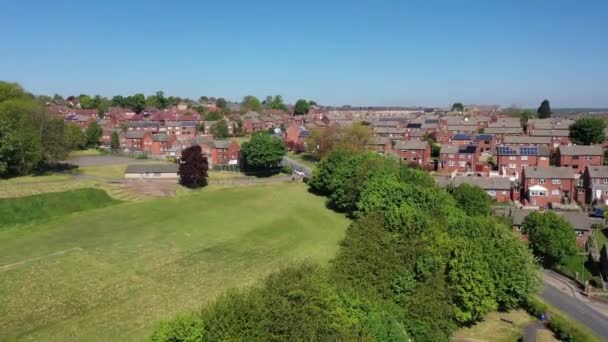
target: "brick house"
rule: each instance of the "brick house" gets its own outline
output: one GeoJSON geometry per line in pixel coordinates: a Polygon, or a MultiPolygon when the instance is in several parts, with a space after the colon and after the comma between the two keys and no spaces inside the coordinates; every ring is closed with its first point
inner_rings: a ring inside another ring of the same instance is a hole
{"type": "Polygon", "coordinates": [[[548,167],[550,164],[550,152],[548,147],[524,146],[512,146],[501,145],[497,146],[496,161],[499,170],[502,175],[516,176],[521,173],[522,168],[528,166],[548,167]]]}
{"type": "Polygon", "coordinates": [[[490,127],[484,129],[484,134],[490,134],[494,135],[496,140],[498,144],[502,144],[504,137],[508,135],[512,136],[517,135],[524,135],[523,129],[520,127],[490,127]]]}
{"type": "Polygon", "coordinates": [[[478,177],[456,176],[452,181],[453,187],[458,187],[463,184],[467,184],[480,187],[485,190],[490,197],[497,202],[502,203],[509,203],[512,199],[511,195],[512,191],[511,181],[507,178],[501,177],[478,177]]]}
{"type": "Polygon", "coordinates": [[[397,141],[394,148],[396,156],[400,160],[404,162],[414,163],[423,166],[429,165],[431,161],[431,149],[430,144],[426,141],[419,141],[412,140],[408,141],[397,141]]]}
{"type": "Polygon", "coordinates": [[[306,138],[310,136],[310,131],[306,127],[292,123],[286,128],[285,132],[285,136],[284,141],[285,139],[286,144],[291,150],[295,151],[299,151],[303,150],[305,146],[305,142],[306,138]]]}
{"type": "Polygon", "coordinates": [[[451,173],[455,171],[460,172],[465,172],[472,171],[477,162],[477,145],[464,145],[460,146],[450,145],[442,145],[440,151],[440,156],[437,168],[439,172],[446,173],[451,173]]]}
{"type": "MultiPolygon", "coordinates": [[[[566,220],[573,228],[575,232],[577,245],[583,247],[591,234],[593,225],[602,223],[602,219],[592,218],[583,212],[569,211],[555,212],[554,213],[566,220]]],[[[512,217],[513,227],[516,231],[521,231],[523,222],[527,216],[536,210],[524,209],[511,209],[510,216],[512,217]]]]}
{"type": "Polygon", "coordinates": [[[158,122],[148,122],[150,121],[142,122],[137,121],[133,122],[129,122],[128,125],[128,130],[131,131],[145,131],[155,133],[159,132],[159,128],[160,126],[158,122]]]}
{"type": "Polygon", "coordinates": [[[523,168],[522,177],[522,197],[525,201],[525,205],[542,208],[548,208],[552,203],[569,204],[576,197],[576,185],[577,177],[574,170],[569,167],[535,167],[529,166],[523,168]]]}
{"type": "Polygon", "coordinates": [[[495,151],[496,147],[496,140],[494,135],[490,134],[487,134],[483,133],[485,134],[477,134],[473,136],[473,140],[477,143],[479,153],[480,152],[491,151],[495,151]]]}
{"type": "Polygon", "coordinates": [[[557,152],[557,166],[569,166],[577,170],[584,171],[586,166],[599,166],[603,165],[604,151],[602,147],[598,145],[588,146],[570,145],[572,146],[559,146],[557,152]]]}
{"type": "Polygon", "coordinates": [[[560,146],[567,146],[572,144],[572,143],[569,137],[569,130],[533,130],[530,135],[533,137],[550,137],[551,141],[551,147],[556,148],[560,146]]]}
{"type": "Polygon", "coordinates": [[[239,145],[236,141],[220,140],[215,140],[211,148],[210,161],[214,165],[228,165],[230,161],[236,161],[236,163],[239,163],[240,157],[240,149],[239,145]]]}
{"type": "Polygon", "coordinates": [[[584,171],[581,177],[582,178],[580,183],[583,194],[578,193],[585,198],[584,202],[591,206],[604,205],[608,205],[608,166],[587,166],[584,171]]]}
{"type": "Polygon", "coordinates": [[[175,135],[170,135],[164,133],[152,134],[152,143],[150,149],[151,154],[156,155],[165,155],[172,151],[173,145],[177,139],[175,135]]]}
{"type": "Polygon", "coordinates": [[[544,146],[548,148],[551,147],[551,137],[533,136],[511,135],[504,135],[502,145],[513,146],[544,146]]]}
{"type": "Polygon", "coordinates": [[[382,155],[388,154],[392,153],[392,144],[391,140],[387,137],[379,137],[375,136],[377,137],[372,137],[368,143],[367,144],[367,148],[372,151],[374,151],[382,155]]]}
{"type": "Polygon", "coordinates": [[[120,147],[127,148],[132,151],[150,151],[152,142],[152,133],[148,131],[142,130],[132,130],[126,132],[124,136],[124,144],[120,147]]]}

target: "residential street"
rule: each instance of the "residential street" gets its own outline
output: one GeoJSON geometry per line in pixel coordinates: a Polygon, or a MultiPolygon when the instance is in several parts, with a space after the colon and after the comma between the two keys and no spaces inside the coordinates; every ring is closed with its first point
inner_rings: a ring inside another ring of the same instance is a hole
{"type": "Polygon", "coordinates": [[[540,296],[548,303],[554,306],[574,319],[579,321],[605,340],[608,341],[608,312],[602,305],[589,302],[582,294],[578,293],[578,289],[572,286],[569,280],[551,271],[546,271],[544,275],[544,285],[540,296]]]}
{"type": "Polygon", "coordinates": [[[284,156],[283,159],[282,164],[284,165],[288,165],[294,170],[301,170],[305,175],[305,176],[309,178],[312,177],[312,169],[299,162],[298,161],[293,159],[286,156],[284,156]]]}

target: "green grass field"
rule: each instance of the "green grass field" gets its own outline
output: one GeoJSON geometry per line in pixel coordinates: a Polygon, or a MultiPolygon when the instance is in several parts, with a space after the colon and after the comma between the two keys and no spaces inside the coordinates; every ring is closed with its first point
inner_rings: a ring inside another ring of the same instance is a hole
{"type": "Polygon", "coordinates": [[[523,331],[526,326],[535,322],[536,319],[523,310],[515,310],[505,313],[497,312],[493,312],[487,315],[482,322],[480,322],[471,327],[466,328],[462,328],[456,331],[452,339],[454,341],[485,341],[508,342],[515,341],[523,335],[523,331]],[[511,321],[513,323],[509,323],[503,320],[511,321]]]}
{"type": "Polygon", "coordinates": [[[92,189],[88,188],[68,191],[43,194],[25,197],[6,199],[0,199],[0,228],[4,225],[8,225],[27,222],[35,220],[46,219],[66,215],[75,212],[98,208],[118,203],[119,202],[112,198],[104,191],[99,189],[92,189]]]}
{"type": "Polygon", "coordinates": [[[309,194],[304,184],[278,184],[273,185],[231,188],[211,188],[186,196],[121,204],[71,214],[47,221],[26,223],[0,230],[0,323],[0,340],[80,341],[141,340],[147,337],[159,320],[172,318],[176,314],[196,309],[228,288],[250,285],[277,268],[293,260],[311,259],[324,263],[334,256],[349,220],[325,208],[325,199],[309,194]]]}

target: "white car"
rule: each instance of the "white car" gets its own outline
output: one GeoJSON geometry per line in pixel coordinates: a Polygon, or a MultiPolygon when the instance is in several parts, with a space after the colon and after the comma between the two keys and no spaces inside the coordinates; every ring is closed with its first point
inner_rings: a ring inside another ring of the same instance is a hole
{"type": "Polygon", "coordinates": [[[295,174],[301,177],[305,177],[304,171],[303,173],[301,170],[295,170],[295,174]]]}

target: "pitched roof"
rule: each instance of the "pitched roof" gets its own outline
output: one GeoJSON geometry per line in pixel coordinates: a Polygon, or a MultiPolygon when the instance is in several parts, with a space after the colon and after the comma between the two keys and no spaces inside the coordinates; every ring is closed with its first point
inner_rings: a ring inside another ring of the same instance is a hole
{"type": "Polygon", "coordinates": [[[538,136],[559,137],[568,137],[569,135],[569,131],[567,130],[539,130],[535,129],[531,131],[531,136],[538,136]]]}
{"type": "Polygon", "coordinates": [[[455,187],[457,187],[463,184],[467,184],[476,186],[480,187],[485,190],[511,190],[511,183],[508,178],[498,177],[476,177],[458,176],[453,179],[453,183],[455,187]]]}
{"type": "Polygon", "coordinates": [[[508,144],[533,144],[544,145],[542,144],[551,145],[551,138],[547,136],[548,137],[542,136],[532,136],[512,135],[505,135],[503,138],[503,143],[508,144]]]}
{"type": "Polygon", "coordinates": [[[430,144],[426,141],[410,140],[406,141],[397,141],[395,145],[395,149],[398,150],[426,150],[430,144]]]}
{"type": "Polygon", "coordinates": [[[523,131],[521,127],[487,127],[489,128],[485,128],[484,133],[487,134],[519,134],[523,133],[523,131]]]}
{"type": "Polygon", "coordinates": [[[178,173],[178,164],[135,164],[133,165],[128,165],[125,171],[125,173],[178,173]]]}
{"type": "Polygon", "coordinates": [[[231,142],[227,140],[215,140],[214,142],[214,146],[217,148],[227,149],[230,146],[231,142]]]}
{"type": "Polygon", "coordinates": [[[454,154],[458,153],[458,146],[452,145],[442,145],[440,149],[440,153],[443,154],[454,154]]]}
{"type": "Polygon", "coordinates": [[[591,178],[608,178],[608,166],[587,166],[588,171],[591,178]]]}
{"type": "Polygon", "coordinates": [[[167,134],[161,133],[159,134],[153,134],[152,139],[153,137],[153,141],[158,142],[165,142],[169,141],[169,137],[167,134]]]}
{"type": "Polygon", "coordinates": [[[550,156],[550,148],[547,146],[520,146],[500,145],[496,147],[497,155],[510,156],[515,156],[519,155],[528,156],[550,156]]]}
{"type": "Polygon", "coordinates": [[[583,145],[573,145],[571,146],[559,146],[559,151],[561,155],[578,156],[602,156],[604,152],[602,147],[598,145],[585,146],[583,145]]]}
{"type": "Polygon", "coordinates": [[[146,132],[147,131],[139,130],[130,130],[132,131],[127,131],[125,135],[125,138],[130,139],[142,139],[146,132]]]}
{"type": "Polygon", "coordinates": [[[574,170],[570,167],[552,167],[554,166],[546,167],[535,167],[527,166],[523,168],[524,175],[525,173],[525,178],[534,178],[565,179],[575,179],[575,174],[574,170]]]}

